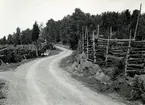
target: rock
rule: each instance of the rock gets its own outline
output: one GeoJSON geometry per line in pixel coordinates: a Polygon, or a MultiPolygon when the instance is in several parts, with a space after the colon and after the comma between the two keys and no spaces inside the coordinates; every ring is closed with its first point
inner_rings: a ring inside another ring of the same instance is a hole
{"type": "Polygon", "coordinates": [[[106,68],[104,71],[105,74],[112,78],[114,78],[115,74],[118,69],[113,67],[108,67],[110,68],[106,68]]]}
{"type": "Polygon", "coordinates": [[[85,53],[82,53],[80,56],[81,60],[85,61],[83,62],[87,61],[87,57],[85,53]]]}
{"type": "Polygon", "coordinates": [[[110,82],[111,78],[103,73],[103,72],[96,74],[95,78],[102,83],[107,84],[110,82]]]}
{"type": "Polygon", "coordinates": [[[92,70],[96,72],[96,73],[102,71],[100,67],[98,66],[100,65],[94,64],[92,66],[92,70]]]}
{"type": "MultiPolygon", "coordinates": [[[[145,75],[138,75],[137,77],[138,77],[138,82],[140,85],[143,85],[143,88],[145,89],[145,75]]],[[[144,90],[145,91],[145,90],[144,90]]]]}
{"type": "Polygon", "coordinates": [[[91,63],[93,62],[87,61],[86,55],[83,53],[84,54],[80,54],[77,59],[77,62],[74,63],[73,68],[76,68],[74,69],[78,72],[76,73],[82,74],[87,77],[96,75],[96,73],[102,71],[100,67],[96,64],[91,63]]]}
{"type": "Polygon", "coordinates": [[[82,68],[83,70],[88,68],[92,68],[92,62],[87,61],[82,63],[82,68]]]}
{"type": "Polygon", "coordinates": [[[72,65],[72,68],[76,69],[76,67],[78,67],[77,63],[75,61],[72,65]]]}
{"type": "Polygon", "coordinates": [[[78,72],[81,73],[83,72],[81,65],[78,65],[78,72]]]}

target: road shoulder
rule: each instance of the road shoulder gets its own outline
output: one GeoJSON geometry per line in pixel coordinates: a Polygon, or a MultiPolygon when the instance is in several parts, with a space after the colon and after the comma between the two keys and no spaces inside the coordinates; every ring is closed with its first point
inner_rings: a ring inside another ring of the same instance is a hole
{"type": "Polygon", "coordinates": [[[114,100],[116,100],[127,105],[141,105],[140,102],[134,102],[128,101],[123,97],[122,97],[116,93],[114,92],[107,92],[99,91],[99,89],[97,89],[103,85],[98,81],[96,81],[96,79],[92,77],[90,78],[84,76],[79,74],[80,73],[75,73],[77,72],[73,69],[76,69],[74,65],[75,60],[74,55],[73,53],[72,55],[65,58],[61,61],[60,66],[62,69],[63,70],[68,72],[71,77],[79,81],[85,86],[92,90],[93,91],[97,93],[102,94],[111,98],[114,100]]]}

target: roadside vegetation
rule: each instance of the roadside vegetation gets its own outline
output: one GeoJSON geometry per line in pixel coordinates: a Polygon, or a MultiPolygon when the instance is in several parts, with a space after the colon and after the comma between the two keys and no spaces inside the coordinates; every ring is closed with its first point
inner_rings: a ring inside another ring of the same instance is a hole
{"type": "MultiPolygon", "coordinates": [[[[12,71],[16,69],[19,66],[23,64],[39,58],[42,57],[50,56],[58,54],[62,50],[55,48],[55,47],[53,43],[49,43],[42,38],[40,34],[40,26],[39,28],[37,22],[35,22],[32,30],[28,29],[25,31],[21,31],[19,27],[16,29],[16,33],[12,34],[14,35],[9,35],[7,39],[6,39],[5,35],[1,40],[0,43],[0,72],[8,71],[12,71]]],[[[1,79],[0,80],[0,104],[4,105],[3,100],[5,100],[6,95],[5,88],[7,88],[5,84],[7,82],[1,79]]]]}
{"type": "Polygon", "coordinates": [[[27,59],[30,59],[44,56],[44,53],[50,53],[51,50],[55,50],[56,48],[52,45],[54,44],[46,42],[44,38],[41,37],[40,32],[41,32],[40,29],[42,29],[38,26],[37,22],[35,22],[32,30],[27,29],[26,31],[21,31],[19,27],[16,29],[16,33],[12,34],[14,35],[9,35],[7,39],[5,38],[7,37],[2,38],[0,42],[1,42],[0,51],[0,63],[1,65],[6,64],[13,63],[17,63],[27,59]]]}
{"type": "MultiPolygon", "coordinates": [[[[8,37],[4,36],[4,37],[0,39],[0,59],[1,59],[0,63],[16,63],[21,61],[25,59],[33,58],[37,57],[42,56],[45,51],[46,51],[46,47],[44,46],[48,46],[48,49],[52,49],[54,44],[59,43],[66,45],[68,45],[71,49],[76,50],[78,46],[78,42],[81,37],[81,34],[85,34],[84,31],[86,26],[88,27],[89,35],[90,35],[93,30],[97,28],[97,24],[98,25],[100,26],[100,30],[99,34],[102,35],[107,38],[110,32],[109,31],[110,27],[112,27],[112,29],[113,37],[121,39],[122,38],[129,38],[129,30],[132,30],[132,35],[134,32],[139,12],[140,11],[136,9],[133,11],[131,11],[127,9],[121,12],[112,12],[108,11],[101,14],[92,15],[89,13],[85,13],[77,7],[72,15],[68,15],[63,18],[63,19],[56,21],[52,19],[48,20],[45,27],[44,27],[43,23],[39,24],[35,21],[35,22],[32,29],[21,30],[20,27],[16,27],[16,32],[12,33],[9,34],[8,37]],[[8,49],[4,50],[2,50],[6,48],[8,49]]],[[[137,40],[145,39],[144,37],[145,35],[145,14],[141,14],[140,17],[139,25],[137,33],[137,40]]],[[[101,64],[103,65],[103,61],[101,64]]]]}
{"type": "MultiPolygon", "coordinates": [[[[100,30],[99,34],[102,35],[107,38],[110,32],[110,27],[112,27],[112,29],[113,37],[121,39],[129,38],[129,33],[131,29],[132,31],[132,36],[134,36],[134,32],[139,12],[140,11],[136,9],[132,11],[128,9],[127,9],[121,12],[112,12],[108,11],[104,12],[101,14],[92,15],[89,13],[85,13],[77,7],[72,15],[68,15],[63,18],[63,19],[56,21],[52,19],[48,19],[45,28],[43,24],[39,24],[35,22],[32,29],[21,30],[18,26],[15,33],[10,33],[7,38],[5,35],[4,37],[0,39],[0,44],[3,45],[11,44],[18,45],[33,44],[38,47],[38,43],[46,41],[48,43],[55,43],[62,42],[62,44],[66,44],[70,46],[70,48],[75,50],[76,49],[78,45],[78,41],[81,36],[80,36],[86,26],[88,27],[88,31],[91,32],[95,29],[96,29],[98,25],[100,26],[100,30]],[[39,38],[38,35],[37,35],[39,32],[39,38]]],[[[137,35],[137,40],[140,40],[145,39],[145,15],[143,12],[140,16],[139,25],[137,35]]]]}
{"type": "MultiPolygon", "coordinates": [[[[59,43],[69,46],[71,50],[76,50],[78,47],[78,42],[81,37],[81,34],[86,34],[82,32],[84,32],[86,25],[88,28],[89,35],[91,35],[91,32],[96,29],[99,24],[100,26],[100,31],[99,35],[103,35],[106,38],[108,38],[110,31],[110,27],[112,27],[112,31],[113,35],[112,37],[119,39],[125,39],[129,38],[129,31],[132,30],[132,36],[134,36],[134,32],[139,12],[139,10],[130,11],[128,9],[121,12],[105,12],[101,14],[92,15],[89,13],[85,13],[77,7],[72,15],[66,15],[63,19],[56,21],[52,19],[48,20],[45,27],[43,27],[43,23],[39,25],[36,21],[34,24],[32,29],[21,30],[18,26],[16,29],[16,32],[9,34],[8,37],[4,36],[4,37],[0,39],[0,53],[1,65],[5,64],[16,63],[20,62],[26,59],[35,58],[45,56],[46,52],[50,54],[50,51],[55,50],[54,44],[59,43]]],[[[82,81],[88,86],[97,91],[110,93],[114,92],[126,98],[126,100],[140,100],[145,103],[145,75],[135,76],[133,79],[128,77],[128,78],[124,77],[124,61],[114,60],[110,66],[108,67],[105,66],[103,61],[100,62],[100,64],[93,64],[86,60],[86,54],[78,54],[77,51],[70,56],[62,61],[61,67],[66,68],[64,69],[71,73],[73,77],[82,81]]],[[[145,40],[145,14],[141,14],[140,17],[139,26],[137,32],[137,40],[145,40]]],[[[134,104],[137,105],[137,103],[134,104]]]]}
{"type": "Polygon", "coordinates": [[[70,73],[72,77],[78,80],[83,82],[83,84],[87,86],[91,89],[97,92],[99,92],[113,98],[125,103],[128,105],[140,105],[140,103],[145,102],[144,91],[145,88],[144,81],[145,80],[144,75],[137,75],[133,78],[127,77],[127,79],[124,75],[124,72],[123,65],[121,61],[114,61],[110,67],[106,67],[101,65],[95,64],[86,60],[86,55],[84,54],[79,55],[76,51],[70,56],[67,56],[69,57],[63,59],[60,65],[63,69],[70,73]]]}

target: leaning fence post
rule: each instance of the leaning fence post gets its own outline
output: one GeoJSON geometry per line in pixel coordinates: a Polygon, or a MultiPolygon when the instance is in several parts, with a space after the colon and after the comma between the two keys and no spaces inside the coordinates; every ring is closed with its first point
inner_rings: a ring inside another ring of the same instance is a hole
{"type": "Polygon", "coordinates": [[[99,37],[99,30],[100,26],[98,24],[97,31],[97,40],[99,37]]]}
{"type": "Polygon", "coordinates": [[[129,55],[131,46],[131,39],[132,41],[131,37],[132,31],[130,29],[130,38],[128,46],[128,48],[125,61],[125,76],[127,76],[127,72],[128,60],[129,55]]]}
{"type": "Polygon", "coordinates": [[[106,56],[105,61],[107,66],[108,56],[109,46],[110,42],[110,38],[112,34],[112,26],[110,29],[110,33],[108,37],[106,49],[106,56]]]}
{"type": "Polygon", "coordinates": [[[93,45],[93,62],[96,63],[96,53],[95,44],[96,46],[95,41],[95,32],[94,30],[92,35],[93,45]]]}
{"type": "Polygon", "coordinates": [[[86,28],[85,26],[84,35],[84,51],[85,55],[87,51],[86,52],[87,47],[87,43],[85,42],[87,42],[86,37],[87,36],[86,33],[86,28]]]}
{"type": "Polygon", "coordinates": [[[84,53],[84,28],[82,26],[82,53],[84,53]]]}
{"type": "Polygon", "coordinates": [[[88,46],[89,48],[88,36],[88,30],[86,26],[86,35],[87,47],[86,51],[87,49],[87,55],[86,53],[87,57],[87,61],[89,57],[88,55],[89,53],[89,49],[88,46]]]}
{"type": "Polygon", "coordinates": [[[135,28],[134,37],[134,41],[136,38],[136,36],[138,28],[139,21],[141,13],[142,5],[141,3],[140,5],[140,9],[138,15],[136,24],[135,28]]]}

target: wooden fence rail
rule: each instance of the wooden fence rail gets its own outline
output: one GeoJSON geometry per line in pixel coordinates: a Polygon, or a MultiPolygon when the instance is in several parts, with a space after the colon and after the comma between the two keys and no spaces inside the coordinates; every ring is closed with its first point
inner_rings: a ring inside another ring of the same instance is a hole
{"type": "Polygon", "coordinates": [[[95,36],[95,31],[92,32],[92,35],[87,34],[89,33],[87,27],[85,29],[85,34],[82,34],[82,38],[81,40],[82,44],[78,46],[80,46],[82,47],[82,51],[79,52],[84,52],[86,55],[88,60],[94,63],[100,64],[103,62],[105,62],[106,66],[111,64],[114,59],[120,60],[124,61],[125,65],[124,64],[125,70],[125,75],[126,75],[131,72],[132,74],[132,72],[136,74],[141,74],[145,73],[145,41],[137,41],[133,38],[132,40],[131,34],[132,34],[130,30],[130,38],[128,39],[111,39],[111,37],[110,37],[112,33],[112,28],[110,28],[110,34],[108,37],[108,39],[103,38],[99,38],[99,25],[97,29],[96,35],[95,36]]]}

